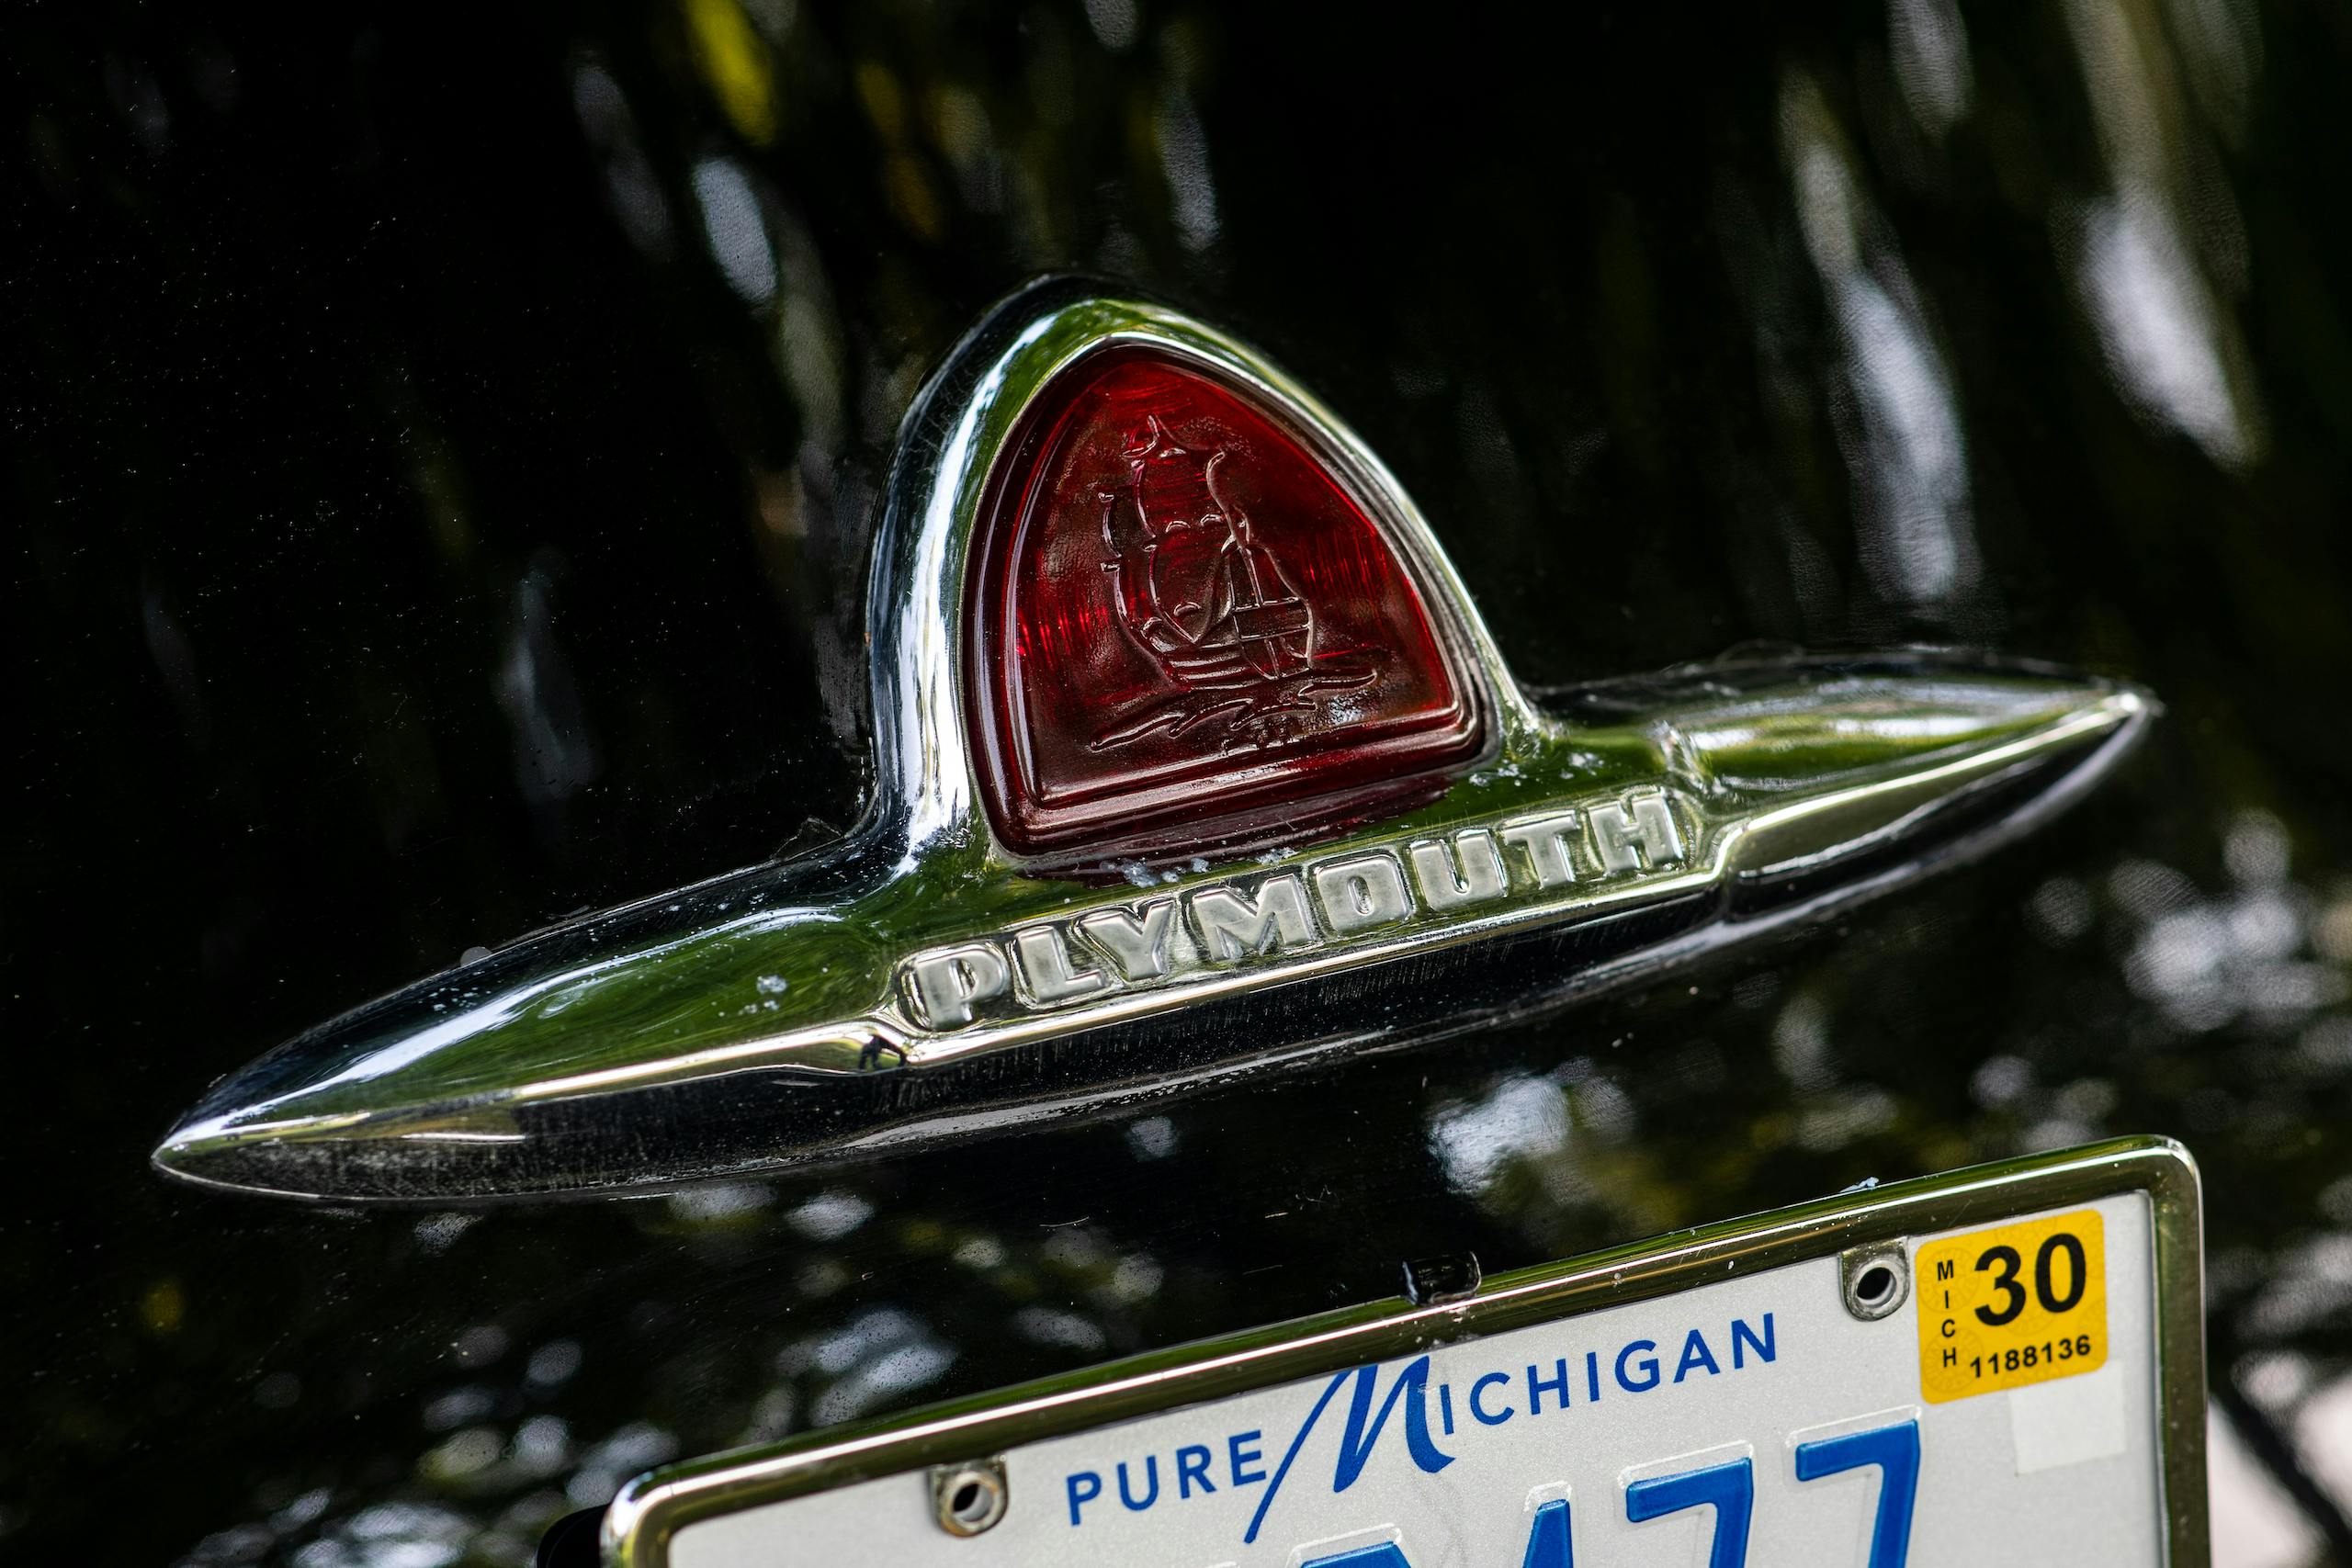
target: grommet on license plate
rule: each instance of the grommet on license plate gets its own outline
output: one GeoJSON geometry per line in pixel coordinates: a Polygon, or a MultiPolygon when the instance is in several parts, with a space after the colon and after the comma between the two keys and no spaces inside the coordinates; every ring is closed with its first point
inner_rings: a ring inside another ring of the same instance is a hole
{"type": "Polygon", "coordinates": [[[2045,819],[2111,768],[2153,710],[2138,690],[2041,666],[1921,653],[1723,661],[1535,696],[1514,680],[1428,521],[1365,445],[1307,391],[1237,339],[1163,306],[1053,279],[992,310],[922,389],[903,425],[877,533],[869,608],[876,789],[864,823],[834,845],[581,919],[511,944],[318,1027],[215,1087],[154,1151],[164,1172],[216,1186],[323,1199],[434,1201],[658,1184],[899,1148],[1374,1044],[1390,1045],[1554,1005],[1895,886],[2045,819]]]}
{"type": "Polygon", "coordinates": [[[1004,1459],[997,1458],[932,1467],[931,1493],[933,1514],[941,1529],[956,1537],[980,1535],[1002,1520],[1010,1505],[1010,1483],[1004,1459]]]}
{"type": "Polygon", "coordinates": [[[1901,1308],[1910,1292],[1910,1267],[1905,1242],[1899,1240],[1848,1249],[1839,1255],[1839,1285],[1841,1297],[1849,1313],[1859,1321],[1875,1321],[1887,1317],[1901,1308]]]}
{"type": "Polygon", "coordinates": [[[626,1485],[605,1519],[604,1548],[615,1568],[746,1568],[789,1560],[920,1568],[926,1551],[991,1562],[1231,1562],[1245,1568],[1395,1568],[1656,1561],[1662,1545],[1711,1563],[1921,1563],[1980,1556],[1986,1521],[1998,1521],[2005,1568],[2078,1568],[2087,1528],[2109,1560],[2199,1568],[2207,1557],[2200,1253],[2196,1170],[2184,1150],[2164,1139],[2125,1139],[1871,1189],[1485,1280],[1474,1295],[1373,1303],[779,1445],[672,1466],[626,1485]],[[975,1548],[940,1541],[985,1515],[978,1478],[1020,1467],[1025,1502],[997,1515],[975,1548]],[[996,1454],[987,1472],[959,1456],[996,1454]]]}

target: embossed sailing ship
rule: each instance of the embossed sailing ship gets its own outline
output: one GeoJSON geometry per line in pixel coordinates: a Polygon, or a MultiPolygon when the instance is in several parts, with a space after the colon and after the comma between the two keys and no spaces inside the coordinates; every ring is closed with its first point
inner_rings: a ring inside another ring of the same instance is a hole
{"type": "Polygon", "coordinates": [[[1231,745],[1262,745],[1322,723],[1321,698],[1368,684],[1376,672],[1365,656],[1335,659],[1317,648],[1316,614],[1276,553],[1259,535],[1247,511],[1229,497],[1223,481],[1230,453],[1183,446],[1153,416],[1125,453],[1128,482],[1099,491],[1114,599],[1124,629],[1181,695],[1128,716],[1091,742],[1097,751],[1125,745],[1159,731],[1180,736],[1214,720],[1226,722],[1231,745]]]}

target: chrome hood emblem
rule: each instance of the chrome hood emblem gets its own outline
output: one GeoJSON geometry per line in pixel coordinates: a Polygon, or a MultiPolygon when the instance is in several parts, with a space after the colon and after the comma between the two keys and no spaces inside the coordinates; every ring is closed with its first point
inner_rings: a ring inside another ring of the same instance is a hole
{"type": "Polygon", "coordinates": [[[2138,690],[2040,668],[1918,655],[1720,664],[1532,698],[1515,682],[1410,500],[1333,415],[1245,346],[1174,311],[1052,281],[992,311],[926,385],[905,423],[881,525],[870,599],[877,791],[864,823],[837,845],[570,923],[394,993],[297,1038],[217,1085],[154,1153],[164,1171],[205,1184],[320,1199],[447,1201],[657,1184],[897,1147],[1536,1010],[1729,942],[1885,890],[2028,828],[2108,773],[2153,711],[2138,690]]]}

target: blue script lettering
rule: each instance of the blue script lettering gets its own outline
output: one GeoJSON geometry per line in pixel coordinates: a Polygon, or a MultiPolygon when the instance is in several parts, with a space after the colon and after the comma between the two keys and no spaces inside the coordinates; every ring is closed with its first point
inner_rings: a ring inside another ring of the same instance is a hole
{"type": "Polygon", "coordinates": [[[1355,1384],[1335,1467],[1333,1493],[1348,1490],[1359,1478],[1387,1420],[1401,1398],[1406,1401],[1405,1426],[1407,1451],[1424,1472],[1436,1473],[1453,1461],[1436,1448],[1429,1430],[1426,1393],[1431,1359],[1426,1354],[1408,1365],[1399,1374],[1375,1416],[1371,1413],[1379,1368],[1370,1365],[1333,1376],[1289,1445],[1246,1530],[1244,1543],[1254,1543],[1266,1514],[1311,1431],[1340,1387],[1353,1375],[1355,1384]]]}
{"type": "MultiPolygon", "coordinates": [[[[1394,1420],[1406,1458],[1425,1473],[1437,1473],[1462,1457],[1476,1461],[1482,1429],[1503,1426],[1520,1413],[1533,1416],[1600,1402],[1611,1383],[1627,1394],[1653,1392],[1704,1375],[1708,1379],[1778,1362],[1777,1325],[1772,1312],[1720,1321],[1711,1329],[1690,1325],[1611,1347],[1571,1341],[1563,1355],[1478,1368],[1475,1353],[1450,1352],[1449,1381],[1440,1382],[1429,1354],[1398,1367],[1384,1393],[1379,1366],[1356,1367],[1332,1375],[1317,1393],[1269,1472],[1263,1430],[1254,1428],[1120,1458],[1105,1452],[1065,1476],[1066,1507],[1072,1528],[1083,1525],[1086,1506],[1115,1494],[1125,1512],[1140,1513],[1256,1485],[1263,1489],[1247,1523],[1243,1542],[1254,1544],[1279,1493],[1329,1410],[1336,1450],[1331,1491],[1347,1492],[1365,1474],[1394,1420]],[[1467,1416],[1458,1429],[1452,1382],[1464,1381],[1467,1416]],[[1227,1472],[1222,1480],[1214,1473],[1221,1457],[1227,1472]]],[[[1900,1568],[1899,1562],[1878,1562],[1872,1568],[1900,1568]]]]}

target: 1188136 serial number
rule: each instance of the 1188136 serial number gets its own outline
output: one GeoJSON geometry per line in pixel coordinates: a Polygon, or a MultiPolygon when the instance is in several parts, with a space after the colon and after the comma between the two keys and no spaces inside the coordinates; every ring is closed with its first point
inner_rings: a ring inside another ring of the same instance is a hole
{"type": "Polygon", "coordinates": [[[1969,1363],[1973,1376],[1979,1378],[2033,1370],[2053,1363],[2062,1363],[2092,1357],[2094,1345],[2088,1333],[2036,1345],[2015,1347],[1985,1356],[1971,1357],[1969,1363]]]}

